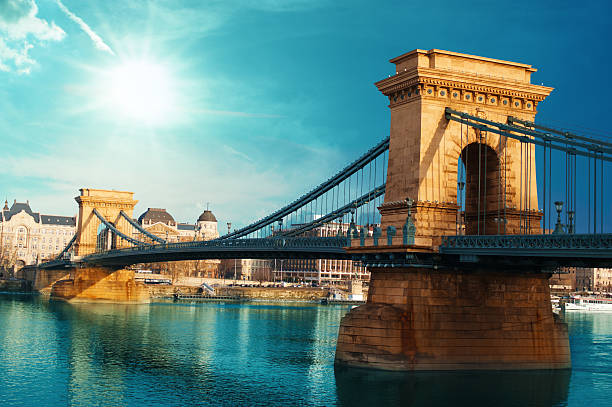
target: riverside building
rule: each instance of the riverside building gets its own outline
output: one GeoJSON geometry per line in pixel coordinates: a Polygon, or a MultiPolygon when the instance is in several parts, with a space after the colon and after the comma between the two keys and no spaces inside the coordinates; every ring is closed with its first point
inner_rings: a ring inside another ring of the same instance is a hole
{"type": "Polygon", "coordinates": [[[608,268],[576,268],[575,275],[576,286],[574,290],[581,291],[601,291],[612,292],[612,269],[608,268]]]}
{"type": "MultiPolygon", "coordinates": [[[[210,240],[219,237],[217,226],[217,220],[213,213],[207,209],[199,216],[195,224],[183,223],[176,222],[171,214],[162,208],[149,208],[136,220],[145,230],[170,242],[202,240],[210,240]]],[[[149,239],[136,232],[135,237],[141,240],[149,239]]]]}
{"type": "MultiPolygon", "coordinates": [[[[211,211],[207,209],[203,211],[194,224],[176,222],[172,215],[162,208],[148,208],[145,212],[138,217],[137,221],[146,231],[172,243],[181,242],[210,240],[219,237],[217,225],[217,219],[211,211]]],[[[166,271],[174,270],[178,274],[184,275],[186,277],[217,277],[219,268],[220,260],[196,260],[192,261],[172,262],[167,265],[166,271]]],[[[144,241],[150,241],[149,237],[143,236],[140,232],[134,231],[134,238],[144,241]]]]}
{"type": "Polygon", "coordinates": [[[32,210],[28,201],[21,203],[15,200],[9,209],[7,200],[0,216],[0,240],[2,244],[0,252],[4,268],[14,266],[20,268],[26,265],[31,265],[55,258],[66,246],[76,231],[76,216],[72,217],[66,216],[41,214],[32,210]]]}
{"type": "MultiPolygon", "coordinates": [[[[272,261],[272,267],[275,280],[323,284],[342,284],[347,281],[354,280],[369,281],[370,275],[366,268],[359,264],[350,260],[318,259],[278,259],[272,261]]],[[[346,236],[350,227],[349,223],[332,222],[319,227],[307,232],[309,236],[318,237],[330,237],[337,236],[339,232],[346,236]]],[[[368,227],[370,236],[373,230],[373,225],[368,227]]]]}

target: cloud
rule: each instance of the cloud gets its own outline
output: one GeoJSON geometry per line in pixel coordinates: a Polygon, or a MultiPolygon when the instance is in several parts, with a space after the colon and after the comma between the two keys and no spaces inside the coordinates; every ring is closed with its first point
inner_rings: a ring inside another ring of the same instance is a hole
{"type": "Polygon", "coordinates": [[[29,56],[29,51],[33,48],[35,43],[40,43],[50,41],[61,41],[67,34],[53,22],[49,23],[45,20],[37,17],[38,8],[34,0],[0,0],[0,36],[0,70],[8,72],[15,71],[21,74],[29,74],[32,66],[37,62],[29,56]]]}
{"type": "Polygon", "coordinates": [[[228,145],[223,145],[223,148],[230,153],[235,155],[248,161],[249,162],[253,163],[254,161],[253,159],[246,154],[237,150],[232,147],[228,145]]]}
{"type": "Polygon", "coordinates": [[[0,40],[0,71],[10,72],[13,69],[7,64],[2,61],[12,61],[12,64],[19,74],[26,74],[30,73],[31,67],[36,62],[31,58],[29,57],[28,52],[33,46],[27,42],[24,42],[21,49],[14,49],[7,45],[1,37],[0,40]]]}
{"type": "Polygon", "coordinates": [[[101,37],[90,28],[81,18],[77,16],[68,9],[60,0],[56,0],[59,7],[69,18],[79,25],[82,30],[88,35],[93,42],[96,48],[102,51],[107,52],[112,55],[115,55],[114,51],[103,41],[101,37]]]}

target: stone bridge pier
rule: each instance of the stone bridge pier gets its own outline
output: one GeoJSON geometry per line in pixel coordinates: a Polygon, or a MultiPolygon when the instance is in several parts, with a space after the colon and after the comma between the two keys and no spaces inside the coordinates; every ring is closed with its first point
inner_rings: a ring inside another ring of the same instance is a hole
{"type": "MultiPolygon", "coordinates": [[[[530,84],[530,76],[536,70],[529,65],[438,50],[416,50],[391,60],[396,66],[396,74],[375,84],[388,97],[391,114],[390,143],[385,202],[380,208],[383,230],[393,225],[400,231],[406,220],[408,209],[405,198],[413,198],[412,216],[420,246],[385,246],[376,250],[402,255],[421,251],[435,258],[442,236],[458,234],[541,234],[537,190],[534,145],[477,130],[445,119],[446,107],[505,124],[509,115],[533,122],[538,104],[551,92],[551,88],[530,84]]],[[[370,268],[371,280],[367,303],[350,311],[341,321],[336,352],[336,364],[395,370],[553,369],[571,367],[567,328],[552,312],[548,282],[550,273],[511,266],[488,268],[458,264],[435,267],[416,263],[386,268],[381,266],[370,268]]],[[[354,247],[347,250],[357,254],[364,248],[354,247]]]]}

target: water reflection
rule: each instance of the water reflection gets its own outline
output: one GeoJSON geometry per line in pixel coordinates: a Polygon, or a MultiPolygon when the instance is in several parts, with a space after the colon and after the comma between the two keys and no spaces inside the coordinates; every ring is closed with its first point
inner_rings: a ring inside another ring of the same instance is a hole
{"type": "Polygon", "coordinates": [[[177,392],[183,392],[185,402],[196,402],[205,397],[206,385],[212,374],[193,352],[203,336],[191,334],[194,328],[192,310],[178,307],[166,307],[163,313],[166,323],[151,314],[151,309],[148,305],[86,304],[70,304],[50,301],[47,308],[61,321],[70,321],[68,330],[63,337],[57,339],[65,345],[69,367],[68,396],[71,405],[96,405],[103,399],[107,405],[128,405],[126,398],[138,395],[147,399],[151,397],[158,400],[160,404],[175,397],[177,392]],[[170,329],[171,325],[183,334],[180,339],[170,329]]]}
{"type": "Polygon", "coordinates": [[[515,406],[565,406],[567,401],[571,370],[495,372],[388,372],[346,367],[336,367],[335,372],[337,392],[340,404],[344,406],[375,405],[428,406],[472,406],[476,405],[515,406]]]}
{"type": "Polygon", "coordinates": [[[314,402],[318,404],[335,404],[332,361],[339,320],[345,310],[310,305],[264,304],[184,304],[162,303],[147,305],[92,304],[71,304],[51,301],[44,306],[60,323],[63,334],[55,336],[57,342],[62,344],[68,363],[67,393],[70,405],[94,405],[102,398],[109,405],[145,404],[150,405],[187,405],[202,404],[225,405],[269,403],[273,405],[300,404],[314,402]]]}
{"type": "Polygon", "coordinates": [[[157,303],[148,305],[70,304],[33,297],[0,295],[0,404],[11,406],[42,405],[59,406],[120,405],[175,406],[194,405],[344,405],[471,405],[520,406],[607,405],[612,391],[612,315],[566,314],[569,327],[573,367],[572,371],[437,373],[398,373],[345,368],[334,370],[333,361],[339,321],[347,311],[346,307],[299,304],[224,303],[190,304],[157,303]]]}

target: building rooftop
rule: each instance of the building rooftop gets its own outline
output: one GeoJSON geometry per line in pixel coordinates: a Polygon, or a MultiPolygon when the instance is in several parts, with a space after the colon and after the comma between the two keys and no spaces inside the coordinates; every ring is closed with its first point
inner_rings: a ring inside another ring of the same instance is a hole
{"type": "Polygon", "coordinates": [[[54,225],[69,226],[76,227],[76,217],[52,215],[42,215],[37,212],[33,212],[28,201],[21,203],[15,200],[9,209],[6,200],[2,213],[3,217],[0,221],[8,221],[15,215],[23,211],[32,217],[36,223],[40,223],[48,225],[54,225]]]}
{"type": "Polygon", "coordinates": [[[143,224],[146,220],[147,223],[164,223],[168,225],[175,225],[176,223],[174,219],[165,209],[161,208],[148,208],[147,211],[142,214],[138,219],[139,223],[143,224]]]}
{"type": "Polygon", "coordinates": [[[41,221],[42,224],[70,226],[75,227],[76,225],[76,217],[71,217],[51,215],[40,215],[41,221]]]}
{"type": "Polygon", "coordinates": [[[199,222],[203,221],[210,222],[217,222],[217,220],[213,213],[209,210],[207,209],[200,215],[197,221],[199,222]]]}

